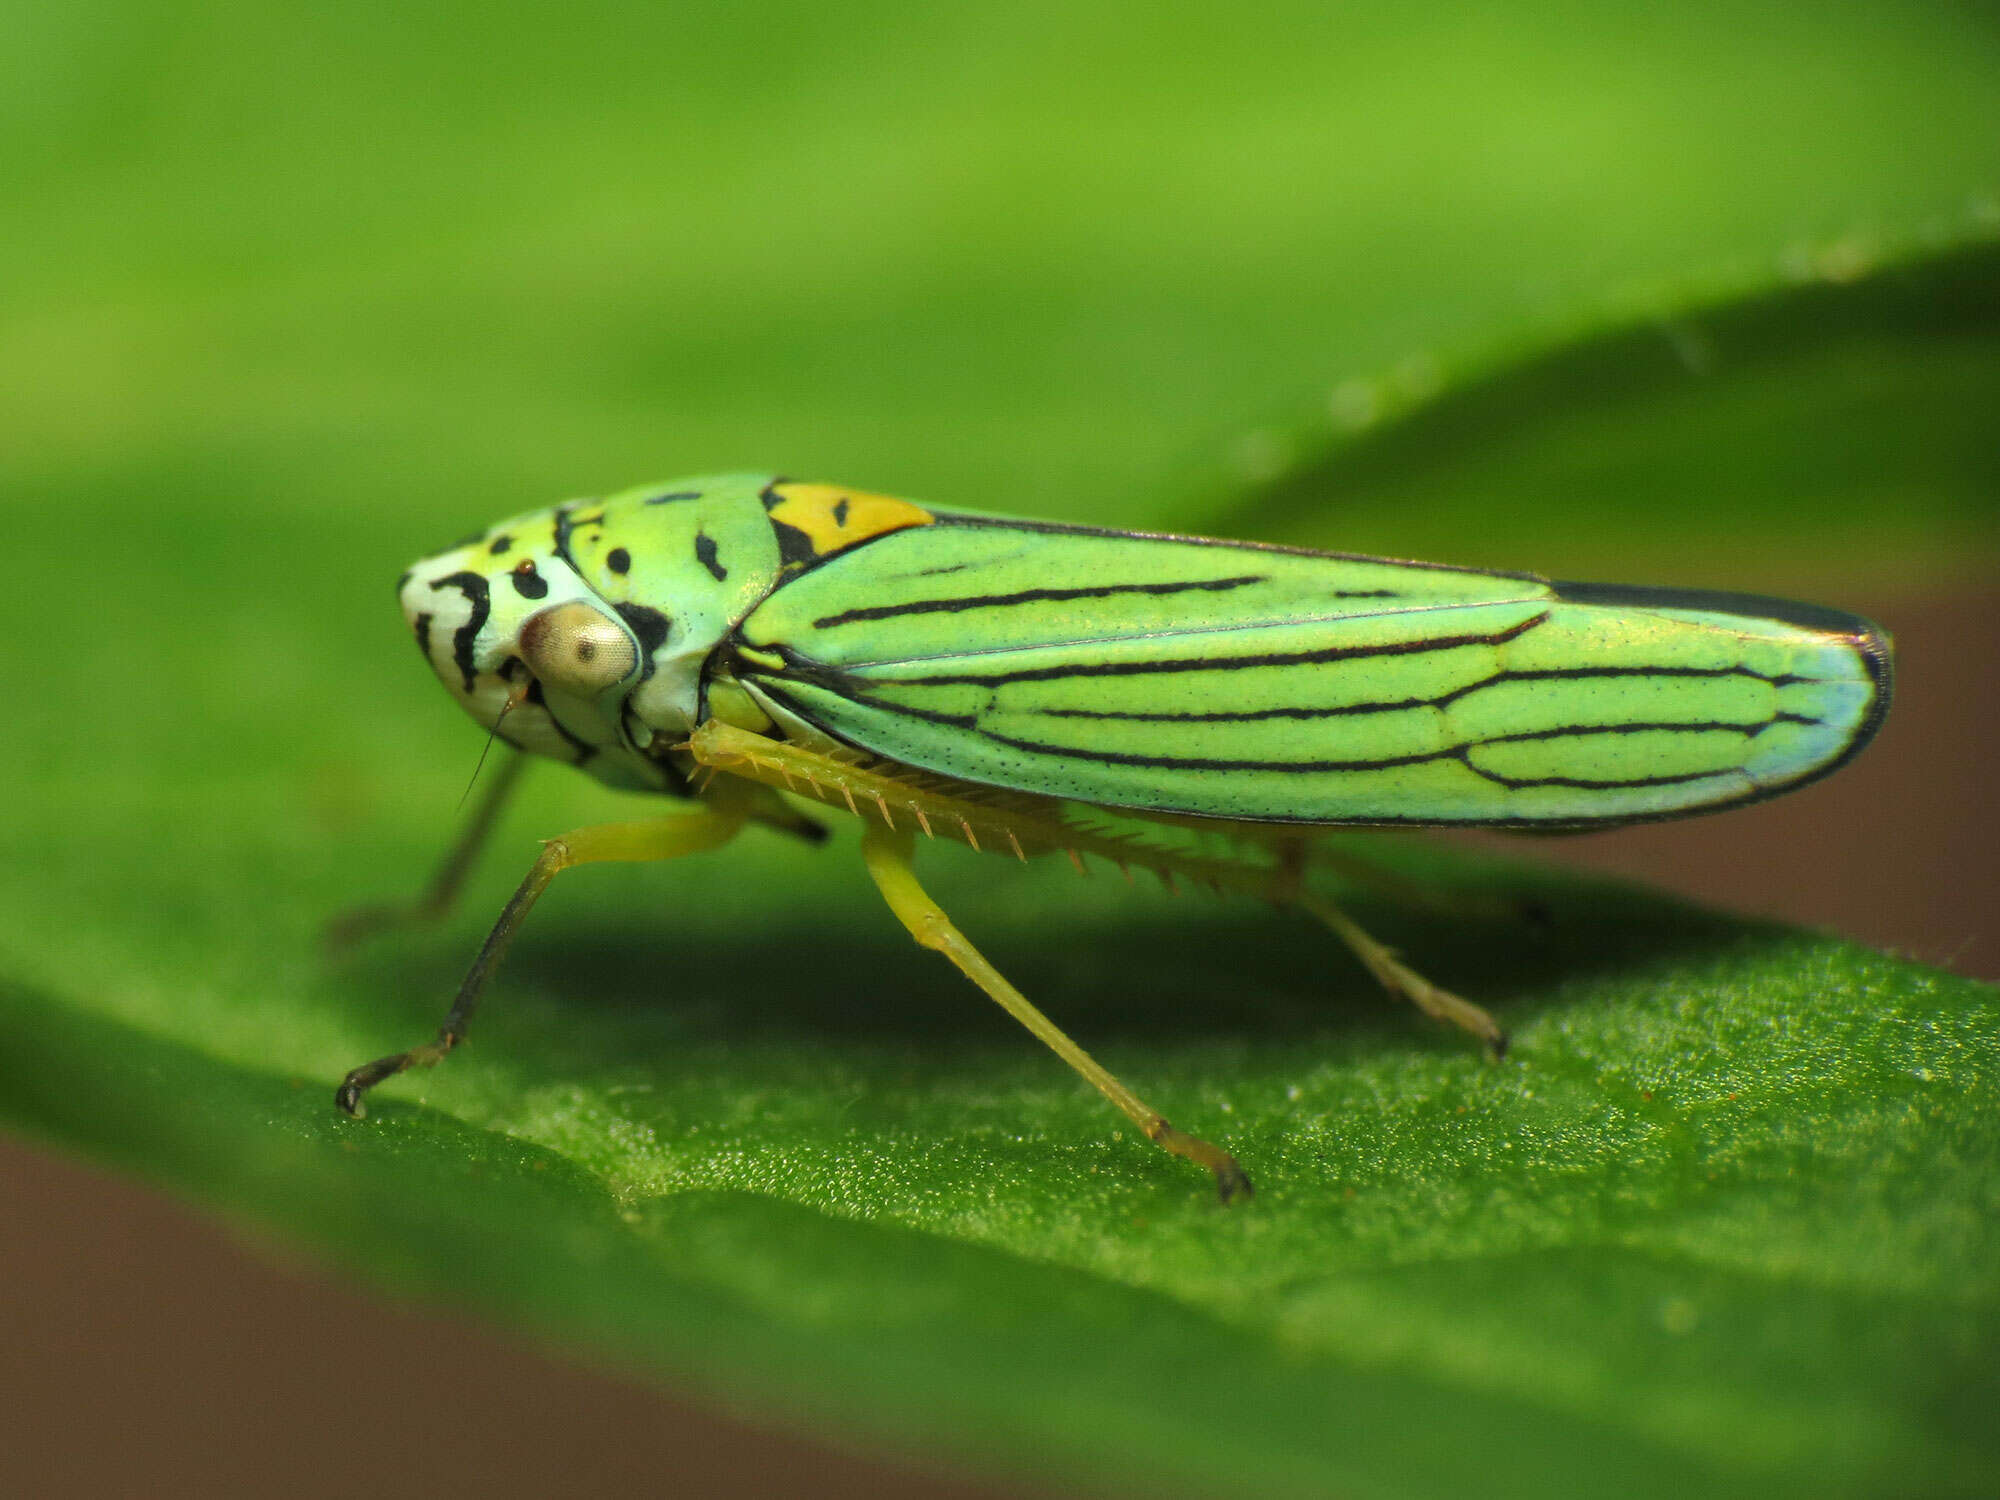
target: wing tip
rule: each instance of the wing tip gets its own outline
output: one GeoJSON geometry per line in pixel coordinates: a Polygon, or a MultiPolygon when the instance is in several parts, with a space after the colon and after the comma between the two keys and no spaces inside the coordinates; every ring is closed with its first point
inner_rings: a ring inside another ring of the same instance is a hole
{"type": "Polygon", "coordinates": [[[1874,737],[1888,713],[1894,692],[1894,641],[1888,632],[1868,618],[1845,610],[1771,596],[1723,591],[1561,581],[1550,583],[1558,597],[1568,602],[1617,608],[1667,609],[1729,615],[1773,622],[1818,635],[1852,650],[1872,686],[1871,698],[1838,753],[1774,790],[1791,790],[1832,773],[1849,763],[1874,737]]]}
{"type": "Polygon", "coordinates": [[[1850,761],[1871,741],[1889,712],[1895,687],[1894,642],[1889,633],[1874,622],[1859,616],[1848,615],[1853,626],[1843,639],[1860,659],[1873,687],[1872,697],[1846,748],[1820,774],[1827,774],[1850,761]]]}

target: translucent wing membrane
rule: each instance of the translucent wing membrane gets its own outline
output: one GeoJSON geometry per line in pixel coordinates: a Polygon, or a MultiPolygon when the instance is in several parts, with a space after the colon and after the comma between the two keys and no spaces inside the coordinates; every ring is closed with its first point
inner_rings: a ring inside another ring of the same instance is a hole
{"type": "Polygon", "coordinates": [[[949,513],[841,554],[779,587],[740,627],[734,671],[774,708],[877,755],[962,780],[1145,811],[1281,822],[1581,826],[1672,816],[1766,796],[1831,770],[1863,744],[1887,707],[1888,643],[1862,618],[1746,596],[1551,583],[1538,578],[1184,538],[1142,536],[949,513]]]}

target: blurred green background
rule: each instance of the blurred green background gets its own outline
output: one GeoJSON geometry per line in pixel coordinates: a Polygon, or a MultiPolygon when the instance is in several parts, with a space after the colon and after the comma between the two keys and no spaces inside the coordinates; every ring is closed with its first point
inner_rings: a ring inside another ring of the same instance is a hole
{"type": "MultiPolygon", "coordinates": [[[[330,911],[412,886],[445,840],[478,740],[413,660],[388,585],[409,558],[510,511],[676,473],[762,467],[981,509],[1217,531],[1543,571],[1830,595],[1902,630],[1918,739],[1973,746],[1990,707],[2000,449],[2000,20],[1991,6],[1729,4],[1651,10],[1567,0],[1530,6],[1064,4],[1009,7],[102,4],[0,6],[0,502],[23,567],[5,596],[10,853],[0,870],[0,1116],[366,1276],[676,1383],[754,1417],[1043,1484],[1275,1493],[1541,1492],[1560,1479],[1635,1493],[1991,1493],[2000,1461],[1980,1414],[1997,1390],[2000,1018],[1991,989],[1841,943],[1422,845],[1394,855],[1442,886],[1536,888],[1559,917],[1554,938],[1367,907],[1399,945],[1516,1026],[1524,1060],[1500,1074],[1377,1002],[1336,953],[1264,918],[940,859],[937,886],[1006,968],[1172,1115],[1240,1145],[1273,1185],[1253,1216],[1221,1221],[1174,1170],[1109,1137],[1110,1117],[877,917],[846,845],[814,861],[765,840],[698,869],[602,878],[549,899],[468,1053],[349,1130],[323,1098],[346,1065],[422,1035],[534,839],[630,804],[557,773],[537,778],[458,918],[333,969],[312,941],[330,911]]],[[[1874,852],[1926,848],[1991,849],[1991,802],[1953,801],[1817,860],[1867,903],[1874,852]]],[[[1848,817],[1814,791],[1791,828],[1848,817]]],[[[1884,770],[1876,803],[1928,775],[1884,770]]]]}

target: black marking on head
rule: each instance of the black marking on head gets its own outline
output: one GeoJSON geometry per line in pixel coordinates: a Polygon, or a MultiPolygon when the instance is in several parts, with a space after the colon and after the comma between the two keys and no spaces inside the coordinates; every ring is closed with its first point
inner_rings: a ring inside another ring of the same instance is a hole
{"type": "Polygon", "coordinates": [[[702,496],[702,492],[697,490],[671,492],[647,499],[644,503],[648,505],[658,505],[682,501],[699,500],[702,496]]]}
{"type": "MultiPolygon", "coordinates": [[[[771,511],[785,502],[788,497],[778,493],[779,487],[791,483],[790,479],[781,476],[771,480],[759,494],[778,546],[782,574],[795,576],[860,543],[838,546],[823,552],[806,532],[770,515],[771,511]]],[[[876,540],[901,528],[892,528],[862,541],[876,540]]]]}
{"type": "Polygon", "coordinates": [[[628,574],[631,564],[630,552],[625,548],[617,547],[610,550],[606,555],[605,562],[611,572],[621,575],[628,574]]]}
{"type": "Polygon", "coordinates": [[[466,599],[469,607],[468,619],[454,632],[453,649],[454,661],[461,673],[464,693],[471,694],[476,676],[473,654],[476,638],[489,617],[491,607],[488,580],[483,574],[471,571],[462,571],[431,583],[434,592],[448,587],[458,589],[466,599]]]}
{"type": "Polygon", "coordinates": [[[666,641],[671,627],[669,617],[659,610],[644,605],[622,602],[613,604],[613,607],[639,640],[642,668],[635,686],[646,681],[655,673],[654,653],[666,641]]]}
{"type": "Polygon", "coordinates": [[[558,506],[553,514],[552,546],[557,556],[574,570],[579,572],[570,550],[570,537],[573,525],[571,520],[572,506],[558,506]]]}
{"type": "Polygon", "coordinates": [[[832,515],[837,527],[844,527],[849,511],[849,497],[843,496],[832,506],[832,515]]]}
{"type": "Polygon", "coordinates": [[[540,576],[533,559],[524,559],[510,571],[509,576],[517,592],[521,597],[531,600],[538,600],[547,596],[549,589],[548,581],[540,576]]]}
{"type": "Polygon", "coordinates": [[[459,539],[444,550],[449,551],[471,547],[484,539],[486,533],[482,531],[474,531],[459,539]]]}
{"type": "Polygon", "coordinates": [[[398,578],[396,582],[396,591],[399,598],[403,590],[413,577],[414,569],[404,571],[398,578]]]}
{"type": "Polygon", "coordinates": [[[508,534],[502,534],[494,539],[489,546],[489,555],[498,556],[504,555],[512,546],[512,537],[508,534]]]}
{"type": "Polygon", "coordinates": [[[670,620],[663,612],[645,605],[623,602],[612,606],[638,638],[642,652],[649,655],[664,643],[670,631],[670,620]]]}
{"type": "Polygon", "coordinates": [[[703,531],[698,531],[695,539],[694,548],[696,557],[718,583],[727,579],[728,569],[719,562],[717,543],[703,531]]]}
{"type": "Polygon", "coordinates": [[[421,652],[427,661],[431,660],[429,643],[430,629],[434,616],[428,611],[415,616],[413,622],[415,638],[421,652]]]}
{"type": "Polygon", "coordinates": [[[819,561],[821,556],[809,536],[802,530],[774,518],[769,519],[778,547],[782,570],[801,570],[819,561]]]}

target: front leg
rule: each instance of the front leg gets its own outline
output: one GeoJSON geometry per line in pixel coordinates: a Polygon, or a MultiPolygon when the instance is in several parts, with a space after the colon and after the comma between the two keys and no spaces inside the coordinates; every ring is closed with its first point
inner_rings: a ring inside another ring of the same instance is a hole
{"type": "Polygon", "coordinates": [[[720,847],[739,831],[748,813],[743,799],[716,798],[696,812],[625,823],[594,825],[549,840],[484,942],[434,1040],[409,1050],[378,1059],[349,1071],[334,1097],[338,1108],[357,1118],[365,1116],[364,1093],[382,1081],[409,1068],[433,1066],[462,1040],[471,1015],[528,912],[558,873],[578,865],[600,862],[643,862],[672,859],[720,847]]]}

